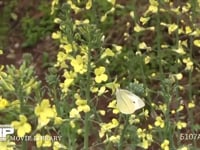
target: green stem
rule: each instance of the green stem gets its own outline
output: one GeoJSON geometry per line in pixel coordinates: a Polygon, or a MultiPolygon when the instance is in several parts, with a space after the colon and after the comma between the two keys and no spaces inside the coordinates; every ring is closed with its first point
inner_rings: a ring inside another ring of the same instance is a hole
{"type": "MultiPolygon", "coordinates": [[[[22,113],[24,109],[24,99],[21,86],[19,86],[19,88],[16,87],[17,91],[16,89],[17,99],[19,99],[20,103],[20,112],[22,113]]],[[[21,85],[19,84],[21,83],[17,83],[17,85],[21,85]]]]}
{"type": "Polygon", "coordinates": [[[124,136],[126,132],[126,130],[128,126],[128,120],[129,116],[126,115],[125,118],[125,122],[124,127],[121,133],[120,140],[118,147],[118,150],[123,150],[123,146],[124,136]]]}
{"type": "MultiPolygon", "coordinates": [[[[90,89],[91,73],[90,75],[91,71],[91,65],[90,67],[91,61],[91,45],[90,47],[91,43],[89,39],[88,50],[88,57],[87,68],[87,72],[86,83],[87,81],[86,88],[86,98],[89,105],[90,103],[91,96],[90,93],[90,89]]],[[[85,114],[84,127],[84,132],[85,130],[84,137],[84,150],[88,150],[88,146],[89,130],[89,113],[87,113],[85,114]]]]}
{"type": "Polygon", "coordinates": [[[88,113],[85,114],[84,127],[84,132],[85,130],[84,137],[84,150],[87,150],[88,148],[88,137],[89,133],[88,135],[89,131],[89,126],[88,117],[89,119],[88,113]]]}
{"type": "Polygon", "coordinates": [[[158,13],[156,15],[156,34],[157,32],[156,36],[157,52],[158,59],[156,60],[158,60],[159,70],[161,77],[161,81],[163,78],[163,73],[162,58],[161,43],[161,36],[162,36],[160,32],[161,32],[160,29],[160,21],[161,23],[160,18],[160,5],[159,7],[160,3],[161,2],[157,2],[159,3],[158,8],[158,13]]]}

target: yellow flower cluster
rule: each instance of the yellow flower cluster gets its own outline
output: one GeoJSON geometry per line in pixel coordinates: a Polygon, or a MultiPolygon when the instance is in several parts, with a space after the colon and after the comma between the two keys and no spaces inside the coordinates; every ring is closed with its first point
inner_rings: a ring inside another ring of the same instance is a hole
{"type": "Polygon", "coordinates": [[[49,135],[48,134],[43,137],[42,138],[41,134],[37,133],[35,136],[36,144],[37,148],[44,147],[50,147],[52,144],[50,138],[51,140],[51,136],[49,135]]]}
{"type": "Polygon", "coordinates": [[[176,125],[178,129],[182,129],[187,127],[187,123],[186,122],[178,121],[176,125]]]}
{"type": "Polygon", "coordinates": [[[100,123],[100,126],[101,128],[99,132],[99,137],[101,138],[105,136],[105,134],[108,134],[112,132],[112,129],[116,128],[119,124],[120,123],[116,120],[118,119],[113,118],[111,122],[107,123],[100,123]]]}
{"type": "Polygon", "coordinates": [[[53,148],[53,150],[67,149],[67,148],[66,146],[62,144],[57,141],[53,141],[51,140],[51,136],[47,134],[46,135],[42,135],[38,133],[37,133],[34,138],[35,138],[37,148],[43,148],[41,147],[47,148],[52,146],[53,148]]]}
{"type": "Polygon", "coordinates": [[[3,99],[0,95],[0,110],[2,110],[6,108],[9,104],[8,99],[7,101],[4,97],[3,99]]]}
{"type": "Polygon", "coordinates": [[[118,114],[119,112],[119,110],[116,105],[117,103],[117,101],[116,100],[112,100],[108,105],[108,108],[114,109],[112,110],[113,114],[118,114]]]}
{"type": "Polygon", "coordinates": [[[145,129],[138,128],[137,130],[137,134],[138,138],[142,139],[141,140],[141,143],[138,143],[138,146],[143,147],[141,148],[148,149],[149,147],[149,145],[150,147],[153,141],[153,137],[152,134],[148,133],[149,132],[145,129]]]}
{"type": "Polygon", "coordinates": [[[0,141],[0,146],[1,150],[15,150],[15,148],[16,144],[13,142],[6,140],[8,141],[0,141]]]}
{"type": "Polygon", "coordinates": [[[69,113],[69,118],[73,119],[70,121],[70,124],[73,129],[74,128],[75,128],[76,125],[75,124],[76,119],[81,119],[81,114],[79,113],[83,112],[86,113],[90,111],[90,107],[87,103],[87,100],[82,99],[79,94],[76,93],[74,96],[76,100],[75,103],[77,107],[78,108],[72,108],[70,112],[69,113]]]}
{"type": "Polygon", "coordinates": [[[156,120],[154,124],[156,127],[164,128],[165,124],[164,120],[159,116],[158,117],[157,115],[156,120]]]}
{"type": "MultiPolygon", "coordinates": [[[[185,109],[193,110],[196,106],[195,97],[190,97],[190,101],[183,103],[179,103],[179,90],[186,90],[183,84],[187,76],[186,72],[198,71],[193,56],[187,52],[200,47],[200,30],[197,23],[193,23],[196,20],[189,14],[194,14],[191,10],[195,8],[188,2],[183,2],[179,5],[169,0],[165,0],[161,2],[154,0],[150,0],[142,14],[138,15],[136,10],[128,9],[130,17],[126,23],[127,30],[122,34],[124,41],[128,41],[132,38],[137,41],[132,53],[128,46],[123,47],[115,44],[109,45],[109,48],[103,48],[107,44],[104,40],[105,36],[101,36],[101,41],[97,45],[89,35],[95,33],[85,34],[90,29],[81,27],[86,27],[93,26],[94,20],[100,21],[103,29],[106,21],[110,21],[109,17],[116,13],[117,17],[126,6],[122,6],[115,0],[106,0],[102,5],[110,4],[105,9],[99,8],[101,12],[96,19],[87,17],[97,1],[87,0],[83,1],[79,0],[68,0],[66,2],[72,12],[70,13],[80,19],[74,20],[70,15],[70,19],[65,22],[60,18],[55,18],[54,22],[60,25],[59,31],[52,33],[52,38],[59,40],[60,44],[59,51],[57,55],[57,62],[55,65],[61,73],[61,79],[59,85],[61,91],[59,97],[70,101],[68,106],[61,106],[61,111],[63,116],[69,116],[69,122],[65,123],[66,133],[60,133],[69,136],[70,144],[76,143],[77,139],[76,135],[69,133],[74,131],[80,135],[90,131],[84,130],[85,125],[95,123],[99,125],[98,134],[102,144],[112,143],[115,146],[121,142],[121,133],[126,132],[123,141],[132,142],[133,138],[137,142],[136,146],[146,149],[150,149],[152,144],[159,144],[161,150],[169,150],[171,145],[169,138],[161,135],[168,136],[168,134],[163,134],[172,129],[179,130],[186,129],[191,127],[187,122],[181,119],[175,121],[171,122],[171,117],[182,115],[185,109]],[[147,98],[144,103],[151,103],[150,109],[144,111],[140,114],[134,114],[127,116],[123,116],[117,108],[115,99],[110,101],[107,107],[99,109],[95,107],[95,114],[92,106],[96,106],[94,103],[103,99],[114,99],[107,96],[109,93],[113,94],[119,85],[116,81],[122,78],[121,85],[129,84],[135,76],[146,82],[146,72],[148,75],[148,80],[155,79],[160,81],[159,75],[168,76],[173,86],[180,84],[176,90],[177,97],[174,96],[173,89],[169,92],[163,88],[161,92],[157,92],[159,99],[157,103],[151,102],[150,94],[147,92],[155,92],[153,88],[150,91],[147,84],[145,85],[147,98]],[[147,33],[149,35],[158,36],[155,45],[150,45],[156,41],[145,37],[141,37],[147,33]],[[138,61],[129,57],[141,58],[141,66],[137,65],[138,61]],[[117,76],[115,82],[110,82],[113,76],[117,76]],[[178,18],[170,20],[170,15],[178,18]],[[125,117],[128,125],[123,125],[125,117]],[[131,136],[134,129],[136,136],[131,136]],[[104,116],[108,121],[102,122],[104,116]],[[126,77],[130,77],[130,81],[126,81],[126,77]],[[109,120],[109,112],[113,119],[109,120]],[[67,34],[63,32],[68,30],[71,30],[67,34]],[[138,73],[138,70],[142,72],[142,76],[138,73]],[[105,45],[100,45],[103,41],[105,45]],[[85,123],[87,118],[89,123],[85,123]],[[143,121],[148,123],[143,125],[143,121]],[[109,66],[115,66],[110,69],[109,66]],[[188,25],[193,22],[192,26],[188,25]],[[116,59],[115,63],[111,62],[116,59]],[[144,118],[140,119],[141,115],[144,118]],[[161,139],[156,138],[161,136],[161,139]],[[171,105],[174,101],[176,103],[171,105]],[[159,68],[160,72],[156,69],[159,68]],[[126,64],[124,68],[123,64],[126,64]]],[[[66,146],[57,141],[51,141],[51,135],[48,133],[37,132],[46,129],[51,125],[54,130],[65,121],[58,115],[54,101],[43,99],[35,106],[33,115],[37,117],[36,140],[36,146],[41,149],[43,147],[55,150],[63,149],[67,149],[66,146]],[[49,124],[52,120],[53,124],[49,124]]],[[[30,112],[24,115],[23,110],[19,109],[21,105],[21,100],[9,101],[4,93],[0,97],[0,111],[4,111],[8,108],[16,109],[20,114],[19,119],[11,122],[19,137],[22,137],[32,132],[35,125],[29,122],[31,117],[27,116],[30,112]]],[[[10,92],[16,91],[13,78],[7,73],[3,71],[4,66],[0,65],[0,90],[3,88],[10,92]]],[[[34,78],[32,78],[21,85],[24,93],[28,96],[39,84],[34,78]]],[[[0,148],[4,150],[13,150],[15,143],[8,141],[4,142],[0,141],[0,148]]],[[[51,14],[59,4],[59,0],[53,0],[51,14]]],[[[15,72],[17,77],[22,76],[25,72],[19,69],[15,72]]],[[[187,146],[178,146],[177,149],[188,150],[187,146]]],[[[200,7],[200,0],[195,3],[200,7]]],[[[0,55],[2,54],[2,50],[0,50],[0,55]]]]}
{"type": "Polygon", "coordinates": [[[104,72],[105,72],[105,67],[101,66],[100,67],[95,69],[94,71],[95,75],[95,81],[98,83],[100,83],[104,81],[104,82],[107,81],[108,77],[104,72]]]}
{"type": "Polygon", "coordinates": [[[190,57],[186,58],[185,59],[184,57],[183,62],[186,66],[185,69],[186,70],[192,71],[193,69],[193,62],[192,62],[190,57]]]}
{"type": "Polygon", "coordinates": [[[30,133],[31,131],[31,126],[27,121],[27,117],[23,115],[19,115],[19,121],[12,121],[11,125],[17,130],[17,134],[19,137],[23,137],[26,133],[30,133]]]}
{"type": "Polygon", "coordinates": [[[73,65],[74,71],[74,72],[82,74],[86,72],[87,71],[86,67],[87,69],[87,60],[86,56],[77,55],[76,58],[72,58],[71,63],[72,67],[73,65]]]}
{"type": "Polygon", "coordinates": [[[56,110],[55,105],[51,106],[49,100],[47,99],[43,99],[39,105],[38,103],[34,110],[35,114],[38,118],[38,124],[37,128],[39,129],[45,126],[52,120],[54,120],[54,124],[61,124],[62,122],[62,118],[58,117],[57,114],[56,110]]]}
{"type": "Polygon", "coordinates": [[[169,140],[167,140],[165,139],[161,145],[162,150],[170,150],[169,147],[169,140]]]}
{"type": "Polygon", "coordinates": [[[80,118],[80,114],[78,113],[82,112],[85,112],[86,113],[90,111],[90,108],[88,104],[87,105],[87,100],[82,99],[79,94],[75,94],[74,96],[76,100],[75,103],[77,106],[77,108],[73,108],[70,113],[70,118],[80,118]]]}

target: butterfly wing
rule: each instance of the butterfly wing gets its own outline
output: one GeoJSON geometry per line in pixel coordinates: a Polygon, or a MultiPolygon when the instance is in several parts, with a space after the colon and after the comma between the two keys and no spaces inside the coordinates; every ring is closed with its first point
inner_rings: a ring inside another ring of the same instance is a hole
{"type": "Polygon", "coordinates": [[[136,95],[132,93],[131,92],[130,98],[133,102],[135,105],[135,110],[137,110],[142,108],[146,105],[145,104],[141,98],[136,95]]]}
{"type": "Polygon", "coordinates": [[[126,114],[130,114],[135,112],[136,110],[141,108],[144,107],[145,104],[144,103],[138,96],[132,93],[127,90],[119,89],[118,88],[116,92],[117,106],[122,113],[126,114]]]}
{"type": "Polygon", "coordinates": [[[134,112],[135,110],[135,105],[130,98],[129,93],[128,91],[120,89],[117,89],[116,93],[117,105],[117,106],[120,111],[121,112],[125,114],[130,114],[134,112]]]}

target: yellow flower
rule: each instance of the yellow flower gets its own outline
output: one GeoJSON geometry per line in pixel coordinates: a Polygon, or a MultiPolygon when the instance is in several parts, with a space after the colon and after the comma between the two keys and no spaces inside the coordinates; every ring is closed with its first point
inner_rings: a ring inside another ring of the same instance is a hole
{"type": "Polygon", "coordinates": [[[95,69],[94,72],[96,76],[95,77],[95,81],[98,83],[100,83],[104,81],[107,81],[108,77],[104,72],[105,72],[105,67],[100,66],[100,67],[95,69]]]}
{"type": "Polygon", "coordinates": [[[76,102],[75,102],[78,107],[77,108],[78,112],[82,112],[82,111],[86,113],[90,111],[90,108],[88,104],[87,105],[87,100],[81,99],[80,95],[76,94],[73,96],[77,99],[76,102]]]}
{"type": "Polygon", "coordinates": [[[178,16],[181,12],[180,11],[180,6],[174,8],[173,6],[172,8],[172,3],[170,3],[171,7],[171,10],[169,10],[177,14],[178,16]]]}
{"type": "Polygon", "coordinates": [[[51,147],[52,143],[51,142],[51,136],[49,135],[41,136],[41,134],[37,133],[34,138],[34,139],[36,142],[36,144],[37,148],[44,147],[51,147]]]}
{"type": "Polygon", "coordinates": [[[63,45],[59,45],[61,46],[59,47],[64,49],[66,53],[65,55],[68,56],[66,54],[70,53],[71,51],[72,53],[72,45],[70,44],[67,44],[63,45]]]}
{"type": "Polygon", "coordinates": [[[76,79],[77,74],[71,71],[66,71],[66,69],[63,75],[64,79],[65,77],[64,83],[60,83],[60,87],[61,87],[63,93],[67,93],[69,89],[69,87],[73,84],[75,77],[76,79]]]}
{"type": "Polygon", "coordinates": [[[141,32],[145,30],[146,29],[140,26],[141,25],[136,24],[134,28],[134,31],[137,32],[141,32]]]}
{"type": "Polygon", "coordinates": [[[83,133],[83,129],[77,129],[77,134],[80,135],[83,133]]]}
{"type": "Polygon", "coordinates": [[[86,64],[85,66],[86,62],[85,63],[86,59],[83,57],[80,56],[82,55],[77,55],[75,59],[74,58],[71,60],[71,64],[73,67],[75,72],[82,74],[86,72],[86,64]]]}
{"type": "Polygon", "coordinates": [[[193,63],[190,57],[186,58],[184,58],[183,61],[183,63],[187,64],[186,65],[185,71],[186,70],[193,70],[193,63]]]}
{"type": "Polygon", "coordinates": [[[98,88],[98,96],[102,95],[102,94],[106,93],[106,87],[105,86],[101,86],[99,90],[98,88]]]}
{"type": "Polygon", "coordinates": [[[167,110],[167,105],[165,104],[161,105],[159,105],[159,110],[163,111],[161,112],[166,112],[167,110]]]}
{"type": "Polygon", "coordinates": [[[148,140],[144,139],[143,139],[141,143],[138,144],[138,146],[142,147],[144,149],[148,149],[149,145],[149,144],[148,140]]]}
{"type": "Polygon", "coordinates": [[[142,138],[142,142],[137,145],[141,147],[144,149],[148,149],[149,147],[149,145],[150,147],[153,140],[151,139],[153,138],[149,139],[144,138],[143,140],[142,138]]]}
{"type": "Polygon", "coordinates": [[[178,26],[175,24],[169,24],[168,27],[168,33],[170,34],[178,29],[178,26]]]}
{"type": "Polygon", "coordinates": [[[86,105],[87,104],[87,100],[81,99],[81,97],[77,94],[76,93],[74,97],[77,99],[75,103],[77,106],[86,105]]]}
{"type": "Polygon", "coordinates": [[[189,103],[188,104],[188,108],[194,108],[195,106],[195,104],[193,100],[189,103]]]}
{"type": "Polygon", "coordinates": [[[115,128],[119,125],[119,121],[118,123],[117,119],[112,119],[112,121],[108,123],[100,123],[101,130],[100,128],[99,135],[101,139],[103,136],[104,136],[106,132],[111,132],[111,129],[115,128]]]}
{"type": "Polygon", "coordinates": [[[54,8],[58,5],[59,1],[60,0],[53,0],[51,4],[51,14],[50,12],[51,15],[55,13],[54,12],[56,8],[54,8]]]}
{"type": "Polygon", "coordinates": [[[111,135],[111,136],[106,138],[104,141],[104,143],[108,142],[115,143],[119,143],[120,139],[120,135],[111,135]]]}
{"type": "Polygon", "coordinates": [[[63,122],[65,120],[60,117],[55,117],[54,122],[55,125],[61,125],[63,122]]]}
{"type": "Polygon", "coordinates": [[[68,0],[67,2],[69,6],[70,4],[71,9],[74,10],[75,14],[79,13],[81,10],[82,9],[78,7],[74,4],[73,3],[71,0],[68,0]]]}
{"type": "Polygon", "coordinates": [[[191,5],[190,3],[186,3],[186,5],[184,6],[182,6],[182,13],[188,13],[186,12],[190,11],[191,5]]]}
{"type": "Polygon", "coordinates": [[[148,47],[145,42],[141,42],[140,44],[139,42],[139,49],[144,49],[148,51],[151,51],[152,50],[151,47],[148,47]]]}
{"type": "Polygon", "coordinates": [[[111,9],[106,12],[105,13],[102,17],[101,15],[100,21],[103,22],[107,19],[108,15],[113,13],[115,11],[115,7],[112,7],[111,9]]]}
{"type": "Polygon", "coordinates": [[[92,6],[92,0],[88,0],[88,2],[86,4],[86,9],[89,10],[92,6]]]}
{"type": "Polygon", "coordinates": [[[187,124],[187,123],[180,121],[179,120],[176,124],[177,128],[180,129],[186,128],[187,124]]]}
{"type": "Polygon", "coordinates": [[[115,100],[113,100],[108,104],[108,108],[116,108],[116,105],[117,101],[115,100]]]}
{"type": "Polygon", "coordinates": [[[75,121],[73,120],[70,121],[70,126],[73,128],[77,127],[76,126],[75,121]]]}
{"type": "Polygon", "coordinates": [[[0,110],[5,109],[9,104],[9,102],[5,99],[0,96],[0,110]]]}
{"type": "Polygon", "coordinates": [[[27,120],[26,116],[22,115],[19,116],[19,121],[12,121],[11,126],[12,124],[13,128],[17,130],[17,134],[19,137],[23,137],[26,133],[30,133],[31,131],[31,126],[27,121],[27,120]]]}
{"type": "Polygon", "coordinates": [[[144,59],[145,64],[148,64],[150,62],[151,58],[150,56],[146,56],[144,59]]]}
{"type": "Polygon", "coordinates": [[[61,32],[59,31],[55,32],[54,33],[53,31],[52,36],[53,39],[57,39],[61,38],[61,32]]]}
{"type": "Polygon", "coordinates": [[[57,64],[55,65],[56,67],[59,66],[62,68],[65,68],[66,67],[65,62],[66,58],[67,60],[68,55],[65,53],[61,51],[59,53],[58,51],[57,58],[57,64]]]}
{"type": "Polygon", "coordinates": [[[192,30],[190,26],[186,26],[185,29],[185,34],[187,34],[192,33],[192,30]]]}
{"type": "Polygon", "coordinates": [[[139,118],[135,118],[137,117],[133,114],[131,115],[130,115],[129,119],[129,123],[130,125],[140,123],[140,119],[139,118]]]}
{"type": "Polygon", "coordinates": [[[152,73],[151,76],[151,77],[155,77],[156,75],[156,73],[152,73]]]}
{"type": "Polygon", "coordinates": [[[198,39],[199,40],[194,40],[193,42],[195,46],[200,47],[200,40],[198,39]]]}
{"type": "Polygon", "coordinates": [[[137,134],[139,138],[145,138],[146,134],[145,131],[146,133],[146,129],[144,129],[138,128],[137,130],[137,134]]]}
{"type": "Polygon", "coordinates": [[[182,43],[180,44],[186,47],[188,47],[188,40],[186,40],[180,41],[179,39],[179,43],[182,43]]]}
{"type": "Polygon", "coordinates": [[[177,112],[175,110],[171,110],[171,114],[175,114],[177,112]]]}
{"type": "Polygon", "coordinates": [[[78,25],[89,24],[90,23],[89,19],[84,19],[86,20],[75,20],[75,24],[78,25]]]}
{"type": "Polygon", "coordinates": [[[52,108],[55,114],[54,123],[54,125],[61,125],[65,119],[61,119],[63,118],[57,116],[56,107],[54,104],[52,108]]]}
{"type": "Polygon", "coordinates": [[[153,13],[157,13],[158,9],[158,5],[159,5],[157,1],[155,0],[149,0],[150,4],[148,8],[144,14],[146,16],[149,12],[153,13]]]}
{"type": "Polygon", "coordinates": [[[175,52],[181,55],[187,54],[186,53],[182,45],[183,43],[182,44],[180,40],[179,43],[178,48],[172,50],[175,52]]]}
{"type": "Polygon", "coordinates": [[[144,112],[144,115],[147,119],[149,116],[149,110],[146,109],[144,112]]]}
{"type": "Polygon", "coordinates": [[[70,114],[69,117],[72,118],[81,118],[79,111],[75,108],[72,108],[72,109],[69,114],[70,114]]]}
{"type": "Polygon", "coordinates": [[[155,126],[159,127],[164,128],[165,124],[161,117],[159,115],[158,117],[157,115],[156,120],[154,124],[155,126]]]}
{"type": "Polygon", "coordinates": [[[82,111],[86,113],[90,111],[90,109],[89,105],[85,104],[87,105],[81,105],[77,107],[78,111],[81,112],[82,112],[82,111]]]}
{"type": "Polygon", "coordinates": [[[123,48],[123,47],[119,45],[114,44],[112,45],[116,50],[117,52],[121,52],[123,48]]]}
{"type": "Polygon", "coordinates": [[[148,148],[151,144],[153,140],[153,136],[151,134],[147,133],[146,129],[144,129],[138,128],[137,130],[137,134],[140,139],[142,139],[142,142],[137,145],[145,149],[149,149],[148,148]]]}
{"type": "Polygon", "coordinates": [[[151,129],[149,130],[153,129],[153,126],[151,124],[148,124],[148,129],[151,129]]]}
{"type": "Polygon", "coordinates": [[[126,32],[123,34],[125,42],[126,41],[126,39],[127,41],[130,36],[130,34],[126,32]]]}
{"type": "Polygon", "coordinates": [[[60,24],[62,20],[59,18],[55,18],[54,21],[54,23],[59,24],[60,24]]]}
{"type": "Polygon", "coordinates": [[[178,73],[174,75],[177,80],[181,80],[183,78],[183,74],[182,73],[178,73]]]}
{"type": "Polygon", "coordinates": [[[99,114],[103,116],[105,116],[106,112],[105,110],[98,110],[99,114]]]}
{"type": "Polygon", "coordinates": [[[184,108],[183,104],[182,106],[181,104],[177,110],[177,112],[179,112],[183,110],[184,108]]]}
{"type": "Polygon", "coordinates": [[[100,21],[103,22],[107,19],[107,14],[105,14],[102,16],[101,17],[100,21]]]}
{"type": "Polygon", "coordinates": [[[35,110],[35,114],[38,118],[38,128],[40,128],[46,125],[50,122],[50,119],[52,119],[56,117],[57,113],[56,114],[55,109],[51,108],[51,107],[50,103],[48,99],[43,99],[41,103],[36,105],[34,112],[35,110]]]}
{"type": "Polygon", "coordinates": [[[113,113],[116,114],[118,114],[120,112],[116,105],[117,103],[117,101],[116,100],[112,100],[108,105],[108,108],[112,108],[113,109],[113,113]]]}
{"type": "Polygon", "coordinates": [[[7,141],[0,141],[0,146],[1,150],[14,150],[15,149],[15,145],[17,145],[13,142],[7,141]]]}
{"type": "Polygon", "coordinates": [[[162,150],[169,150],[169,141],[165,139],[161,145],[162,150]]]}
{"type": "Polygon", "coordinates": [[[150,17],[141,17],[140,20],[142,23],[142,25],[145,25],[150,19],[150,17]]]}
{"type": "Polygon", "coordinates": [[[53,150],[57,150],[66,149],[68,148],[66,146],[62,144],[57,141],[56,140],[53,144],[53,150]]]}
{"type": "Polygon", "coordinates": [[[101,58],[104,58],[110,56],[111,57],[115,55],[111,49],[110,48],[106,48],[102,55],[101,54],[101,58]]]}

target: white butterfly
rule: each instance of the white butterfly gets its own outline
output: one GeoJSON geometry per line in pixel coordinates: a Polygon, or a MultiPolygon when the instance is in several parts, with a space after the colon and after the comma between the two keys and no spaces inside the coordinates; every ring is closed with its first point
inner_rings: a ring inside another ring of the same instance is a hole
{"type": "Polygon", "coordinates": [[[133,113],[137,110],[142,108],[146,105],[145,104],[141,98],[140,98],[136,95],[127,90],[121,89],[117,89],[116,92],[117,106],[120,111],[121,112],[125,114],[129,114],[133,113]]]}

